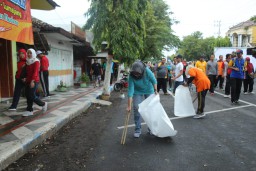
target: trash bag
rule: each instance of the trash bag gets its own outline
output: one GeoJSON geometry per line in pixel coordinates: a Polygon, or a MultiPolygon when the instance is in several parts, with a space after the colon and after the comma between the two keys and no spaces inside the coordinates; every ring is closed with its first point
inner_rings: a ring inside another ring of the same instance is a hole
{"type": "Polygon", "coordinates": [[[151,94],[153,95],[151,95],[141,103],[139,105],[139,110],[138,110],[140,114],[146,123],[152,134],[158,137],[166,137],[175,136],[177,132],[174,128],[163,107],[160,102],[160,98],[159,95],[151,94]]]}
{"type": "Polygon", "coordinates": [[[194,107],[192,101],[191,95],[188,87],[185,87],[181,85],[180,87],[179,85],[175,92],[174,110],[174,115],[177,116],[183,116],[181,117],[191,116],[195,115],[195,112],[194,107]]]}

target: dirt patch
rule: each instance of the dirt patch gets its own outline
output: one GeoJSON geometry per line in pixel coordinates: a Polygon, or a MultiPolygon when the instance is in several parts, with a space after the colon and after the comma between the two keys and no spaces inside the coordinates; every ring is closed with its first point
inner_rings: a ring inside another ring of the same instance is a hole
{"type": "MultiPolygon", "coordinates": [[[[88,110],[72,120],[55,134],[51,137],[47,139],[41,144],[37,146],[31,150],[21,158],[17,161],[10,165],[5,171],[18,170],[48,170],[46,171],[53,170],[73,170],[86,170],[86,163],[89,157],[94,151],[95,147],[97,147],[98,142],[105,128],[108,124],[111,119],[111,114],[110,110],[112,106],[104,106],[97,104],[93,104],[88,110]]],[[[110,101],[115,105],[119,98],[114,98],[120,94],[114,93],[113,92],[110,101]]]]}

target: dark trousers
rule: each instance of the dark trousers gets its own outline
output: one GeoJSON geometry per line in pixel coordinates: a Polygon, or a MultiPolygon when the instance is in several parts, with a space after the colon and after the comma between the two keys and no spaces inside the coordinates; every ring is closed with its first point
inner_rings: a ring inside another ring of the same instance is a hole
{"type": "Polygon", "coordinates": [[[230,84],[230,76],[231,75],[227,74],[226,79],[225,91],[225,95],[230,95],[230,87],[231,89],[230,84]]]}
{"type": "Polygon", "coordinates": [[[210,83],[210,93],[214,93],[215,81],[216,83],[215,79],[216,81],[216,75],[208,75],[208,77],[210,81],[211,85],[210,83]]]}
{"type": "Polygon", "coordinates": [[[250,78],[249,79],[245,79],[243,80],[244,92],[248,92],[248,86],[249,88],[249,92],[252,92],[253,90],[254,79],[250,78]]]}
{"type": "Polygon", "coordinates": [[[12,102],[11,108],[17,108],[18,103],[21,95],[21,92],[25,84],[19,79],[16,79],[15,85],[14,94],[12,102]]]}
{"type": "Polygon", "coordinates": [[[35,84],[34,88],[30,88],[30,85],[26,85],[25,91],[27,100],[27,111],[31,111],[29,112],[33,111],[33,103],[34,101],[37,105],[41,106],[44,106],[45,104],[45,102],[41,101],[36,95],[36,91],[38,87],[38,83],[35,83],[35,84]]]}
{"type": "Polygon", "coordinates": [[[159,92],[162,87],[163,92],[166,93],[167,93],[167,79],[165,78],[157,78],[157,91],[159,92]]]}
{"type": "Polygon", "coordinates": [[[171,77],[168,78],[169,88],[172,88],[172,81],[171,77]]]}
{"type": "Polygon", "coordinates": [[[230,78],[231,94],[231,102],[235,102],[239,100],[241,89],[243,79],[234,78],[230,78]]]}
{"type": "Polygon", "coordinates": [[[43,71],[41,72],[40,73],[40,79],[44,93],[45,96],[50,96],[49,89],[49,72],[47,71],[43,71]]]}
{"type": "Polygon", "coordinates": [[[218,75],[217,79],[216,77],[215,87],[217,87],[218,85],[219,82],[219,87],[221,89],[223,89],[223,85],[224,79],[222,76],[223,75],[218,75]]]}
{"type": "Polygon", "coordinates": [[[175,94],[176,89],[178,86],[183,84],[183,81],[175,81],[174,84],[173,94],[175,94]]]}
{"type": "Polygon", "coordinates": [[[205,98],[208,90],[204,90],[202,91],[197,93],[198,101],[198,105],[197,114],[200,114],[204,112],[205,104],[205,98]]]}

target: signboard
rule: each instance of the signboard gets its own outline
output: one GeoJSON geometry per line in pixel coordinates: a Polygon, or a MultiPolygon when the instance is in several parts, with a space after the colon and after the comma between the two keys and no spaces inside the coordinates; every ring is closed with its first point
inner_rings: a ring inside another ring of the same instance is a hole
{"type": "Polygon", "coordinates": [[[85,33],[80,27],[75,24],[76,23],[71,22],[71,33],[72,33],[77,36],[81,38],[85,39],[85,33]]]}
{"type": "Polygon", "coordinates": [[[30,0],[1,0],[0,3],[0,38],[4,38],[5,39],[19,42],[29,44],[34,44],[33,39],[33,34],[31,17],[30,0]]]}

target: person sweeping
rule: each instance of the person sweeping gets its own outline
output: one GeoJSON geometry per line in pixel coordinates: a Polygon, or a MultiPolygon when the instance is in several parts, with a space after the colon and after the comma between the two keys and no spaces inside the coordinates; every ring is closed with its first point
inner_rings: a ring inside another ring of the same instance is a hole
{"type": "Polygon", "coordinates": [[[131,110],[132,102],[133,102],[134,117],[135,127],[134,137],[138,139],[141,133],[141,117],[139,112],[138,111],[138,105],[145,99],[155,92],[156,95],[157,93],[157,82],[152,72],[144,63],[140,61],[137,61],[132,64],[128,80],[128,104],[127,108],[128,114],[131,110]]]}
{"type": "Polygon", "coordinates": [[[210,81],[203,71],[191,65],[188,65],[186,69],[186,74],[188,78],[189,76],[187,83],[184,84],[184,86],[188,86],[189,84],[193,82],[195,85],[197,89],[197,90],[198,108],[196,114],[193,118],[197,119],[205,117],[204,111],[205,103],[205,99],[207,92],[210,88],[210,81]]]}

